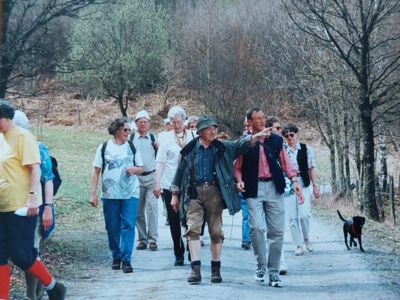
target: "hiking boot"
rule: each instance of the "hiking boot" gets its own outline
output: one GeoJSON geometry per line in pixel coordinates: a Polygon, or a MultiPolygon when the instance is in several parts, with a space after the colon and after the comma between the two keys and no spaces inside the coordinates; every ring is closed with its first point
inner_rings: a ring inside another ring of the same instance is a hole
{"type": "Polygon", "coordinates": [[[66,288],[62,283],[56,282],[55,286],[51,290],[47,291],[48,296],[49,300],[64,300],[65,298],[66,292],[66,288]]]}
{"type": "Polygon", "coordinates": [[[220,269],[221,263],[220,261],[216,262],[215,261],[211,261],[211,273],[212,271],[211,278],[211,282],[214,283],[220,283],[222,282],[222,278],[220,274],[220,269]]]}
{"type": "Polygon", "coordinates": [[[298,256],[299,256],[303,255],[304,251],[303,252],[303,247],[301,246],[297,246],[296,250],[294,252],[295,255],[298,256]]]}
{"type": "Polygon", "coordinates": [[[314,250],[311,242],[309,241],[305,241],[305,246],[306,248],[309,252],[313,252],[314,250]]]}
{"type": "Polygon", "coordinates": [[[175,261],[174,266],[184,266],[184,257],[182,256],[180,257],[176,257],[175,261]]]}
{"type": "Polygon", "coordinates": [[[150,242],[149,245],[149,250],[154,251],[156,251],[158,248],[156,242],[150,242]]]}
{"type": "Polygon", "coordinates": [[[119,270],[121,266],[121,259],[113,259],[111,267],[111,269],[115,270],[119,270]]]}
{"type": "Polygon", "coordinates": [[[200,261],[196,261],[191,263],[191,269],[192,267],[191,273],[188,277],[187,280],[189,284],[197,284],[201,282],[201,265],[200,261]]]}
{"type": "Polygon", "coordinates": [[[143,250],[147,249],[147,244],[143,242],[138,242],[140,243],[136,246],[136,250],[143,250]]]}
{"type": "Polygon", "coordinates": [[[122,264],[122,271],[125,273],[132,273],[133,271],[133,269],[130,262],[128,261],[123,261],[122,264]]]}
{"type": "Polygon", "coordinates": [[[273,287],[283,287],[283,284],[278,274],[270,274],[269,277],[269,285],[273,287]]]}
{"type": "Polygon", "coordinates": [[[258,267],[255,272],[254,277],[255,281],[258,282],[264,282],[265,280],[265,276],[266,272],[265,268],[261,267],[258,267]]]}
{"type": "Polygon", "coordinates": [[[245,250],[249,250],[250,248],[251,242],[249,241],[243,241],[241,245],[241,249],[242,248],[245,250]]]}
{"type": "Polygon", "coordinates": [[[286,275],[288,271],[288,265],[287,267],[286,263],[282,263],[280,264],[279,275],[286,275]]]}

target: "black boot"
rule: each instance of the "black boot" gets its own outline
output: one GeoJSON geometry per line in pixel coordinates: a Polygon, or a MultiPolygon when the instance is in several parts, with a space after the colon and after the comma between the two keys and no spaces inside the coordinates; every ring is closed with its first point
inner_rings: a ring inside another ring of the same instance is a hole
{"type": "Polygon", "coordinates": [[[64,300],[65,298],[66,292],[66,288],[62,283],[56,282],[54,288],[48,291],[47,292],[48,296],[50,300],[64,300]]]}
{"type": "Polygon", "coordinates": [[[214,283],[220,283],[222,282],[222,278],[220,274],[220,270],[221,262],[219,261],[211,261],[211,270],[212,274],[211,277],[211,282],[214,283]]]}
{"type": "Polygon", "coordinates": [[[191,261],[191,266],[192,270],[190,275],[188,276],[187,281],[191,284],[197,284],[201,282],[201,262],[199,261],[193,261],[192,263],[191,261]]]}

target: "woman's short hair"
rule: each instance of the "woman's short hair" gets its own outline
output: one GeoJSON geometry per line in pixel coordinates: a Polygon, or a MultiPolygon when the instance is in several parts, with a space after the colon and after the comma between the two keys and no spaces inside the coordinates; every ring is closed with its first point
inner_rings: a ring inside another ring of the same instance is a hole
{"type": "Polygon", "coordinates": [[[15,110],[13,106],[7,101],[3,99],[0,98],[0,118],[10,119],[11,120],[13,119],[15,114],[15,110]]]}
{"type": "Polygon", "coordinates": [[[287,124],[283,127],[282,132],[283,137],[286,134],[290,132],[296,133],[297,134],[299,130],[297,126],[291,123],[287,124]]]}
{"type": "Polygon", "coordinates": [[[128,118],[126,117],[120,117],[112,121],[108,128],[108,131],[110,135],[115,135],[117,131],[121,128],[123,128],[125,124],[130,122],[128,118]]]}
{"type": "Polygon", "coordinates": [[[193,122],[197,124],[197,122],[199,118],[197,115],[192,115],[194,116],[190,116],[187,121],[188,125],[193,122]]]}
{"type": "Polygon", "coordinates": [[[184,122],[186,119],[186,113],[184,109],[180,106],[176,105],[176,106],[171,107],[168,113],[168,117],[170,118],[174,118],[177,114],[184,122]]]}
{"type": "Polygon", "coordinates": [[[272,127],[274,123],[280,123],[279,119],[277,117],[273,116],[268,116],[266,120],[266,122],[265,126],[268,127],[272,127]]]}

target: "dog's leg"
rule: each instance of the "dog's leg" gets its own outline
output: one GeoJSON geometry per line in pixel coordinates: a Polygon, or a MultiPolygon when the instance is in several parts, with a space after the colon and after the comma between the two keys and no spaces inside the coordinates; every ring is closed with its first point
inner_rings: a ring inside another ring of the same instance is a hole
{"type": "Polygon", "coordinates": [[[365,251],[362,246],[361,237],[360,235],[358,238],[358,239],[361,252],[365,252],[365,251]]]}
{"type": "Polygon", "coordinates": [[[343,227],[344,238],[346,247],[347,247],[347,250],[350,250],[350,247],[348,246],[347,237],[348,234],[347,229],[345,224],[343,227]]]}
{"type": "Polygon", "coordinates": [[[352,248],[352,244],[354,247],[357,247],[357,243],[355,242],[354,237],[351,237],[350,247],[351,246],[352,248]]]}

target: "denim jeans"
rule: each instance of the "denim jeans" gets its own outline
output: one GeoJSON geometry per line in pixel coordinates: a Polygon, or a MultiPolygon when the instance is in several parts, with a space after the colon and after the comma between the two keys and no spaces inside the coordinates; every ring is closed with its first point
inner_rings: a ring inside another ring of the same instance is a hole
{"type": "Polygon", "coordinates": [[[240,204],[241,208],[242,216],[242,242],[250,242],[250,236],[249,217],[249,213],[246,201],[241,193],[239,193],[240,204]]]}
{"type": "Polygon", "coordinates": [[[128,199],[108,199],[102,198],[103,206],[103,210],[109,245],[113,259],[120,259],[124,261],[130,262],[132,253],[135,236],[135,228],[137,209],[139,200],[135,197],[128,199]]]}

